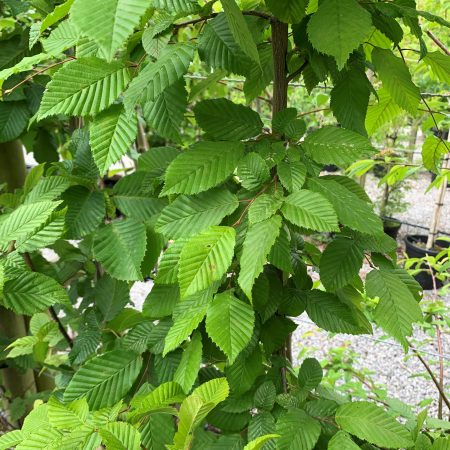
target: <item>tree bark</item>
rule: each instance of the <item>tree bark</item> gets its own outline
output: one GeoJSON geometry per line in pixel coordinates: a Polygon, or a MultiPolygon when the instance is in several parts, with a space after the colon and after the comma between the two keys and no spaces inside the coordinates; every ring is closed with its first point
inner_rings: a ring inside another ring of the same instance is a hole
{"type": "MultiPolygon", "coordinates": [[[[22,146],[19,140],[12,141],[0,144],[0,183],[6,183],[9,191],[13,191],[18,188],[22,187],[26,176],[26,170],[22,146]]],[[[6,367],[1,370],[1,378],[3,386],[10,395],[11,399],[23,396],[27,392],[36,392],[36,386],[33,371],[29,369],[23,372],[11,367],[6,367]]],[[[8,338],[15,339],[27,335],[27,327],[23,316],[17,315],[10,311],[0,306],[0,334],[8,338]]]]}

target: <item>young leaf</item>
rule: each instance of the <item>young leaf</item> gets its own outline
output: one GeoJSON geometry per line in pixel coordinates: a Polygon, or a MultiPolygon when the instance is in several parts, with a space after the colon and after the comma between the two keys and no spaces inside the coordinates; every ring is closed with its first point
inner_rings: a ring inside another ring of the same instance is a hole
{"type": "Polygon", "coordinates": [[[48,402],[48,411],[49,421],[52,426],[56,428],[69,429],[75,428],[86,423],[89,413],[89,407],[85,398],[80,399],[67,404],[64,404],[55,397],[51,397],[48,402]]]}
{"type": "Polygon", "coordinates": [[[78,370],[70,381],[64,393],[64,401],[69,402],[85,396],[91,410],[97,410],[106,406],[111,406],[118,402],[129,390],[138,376],[142,365],[142,361],[141,357],[131,352],[123,350],[113,350],[102,355],[94,357],[78,370]]]}
{"type": "Polygon", "coordinates": [[[251,138],[261,133],[263,125],[258,113],[246,106],[234,103],[227,99],[221,98],[219,99],[203,100],[195,105],[194,112],[196,120],[200,127],[206,132],[208,137],[219,140],[242,140],[251,138]]]}
{"type": "Polygon", "coordinates": [[[179,272],[178,276],[182,298],[204,290],[211,286],[214,281],[220,280],[227,270],[231,263],[234,254],[235,236],[235,229],[230,227],[212,226],[207,230],[189,240],[184,246],[181,252],[179,272]]]}
{"type": "Polygon", "coordinates": [[[343,68],[353,50],[355,50],[365,39],[369,35],[372,23],[370,13],[358,4],[357,0],[324,0],[320,4],[317,12],[313,15],[308,24],[308,35],[311,43],[315,49],[322,53],[333,56],[336,60],[339,71],[343,68]]]}
{"type": "Polygon", "coordinates": [[[214,187],[227,179],[235,169],[244,152],[244,147],[242,143],[238,142],[215,142],[203,141],[192,145],[188,151],[182,153],[176,158],[172,162],[167,169],[165,179],[165,183],[161,195],[166,195],[175,193],[192,194],[196,194],[214,187]]]}
{"type": "Polygon", "coordinates": [[[306,179],[307,167],[300,161],[293,161],[287,162],[283,161],[278,164],[277,168],[277,172],[281,183],[289,192],[299,191],[302,187],[306,179]]]}
{"type": "Polygon", "coordinates": [[[250,224],[254,224],[268,219],[274,215],[282,205],[282,199],[274,195],[262,194],[255,199],[251,205],[248,210],[248,217],[250,224]]]}
{"type": "Polygon", "coordinates": [[[331,204],[321,195],[308,190],[301,190],[290,195],[285,199],[281,210],[285,218],[294,224],[301,227],[313,230],[322,231],[337,231],[338,227],[337,216],[331,204]]]}
{"type": "Polygon", "coordinates": [[[445,83],[450,84],[450,56],[437,51],[434,52],[428,52],[424,58],[424,62],[431,68],[434,74],[440,81],[445,83]]]}
{"type": "Polygon", "coordinates": [[[368,139],[355,132],[341,128],[327,126],[319,129],[308,135],[302,145],[305,151],[314,161],[325,164],[345,165],[353,162],[358,159],[369,157],[378,152],[370,143],[368,139]]]}
{"type": "Polygon", "coordinates": [[[52,79],[47,85],[38,113],[38,119],[41,120],[49,116],[60,114],[79,116],[94,115],[110,106],[119,96],[128,84],[130,78],[128,69],[119,61],[108,63],[96,57],[81,58],[67,63],[56,72],[52,79]]]}
{"type": "Polygon", "coordinates": [[[137,280],[141,278],[141,263],[145,255],[146,235],[145,225],[132,219],[127,219],[120,221],[115,221],[98,230],[95,235],[93,249],[95,257],[104,267],[107,272],[113,277],[119,280],[137,280]]]}
{"type": "Polygon", "coordinates": [[[237,169],[237,175],[241,181],[241,185],[246,189],[251,191],[257,189],[264,183],[269,180],[270,176],[269,168],[262,157],[258,153],[250,152],[244,156],[239,163],[237,169]]]}
{"type": "Polygon", "coordinates": [[[280,231],[282,221],[280,215],[276,215],[266,220],[261,221],[249,227],[243,245],[243,250],[240,259],[240,271],[238,279],[239,285],[250,300],[252,299],[252,289],[256,279],[262,271],[267,259],[269,253],[280,231]]]}
{"type": "Polygon", "coordinates": [[[401,58],[396,57],[390,50],[378,48],[375,48],[372,53],[372,59],[377,71],[378,75],[383,83],[383,88],[387,90],[392,98],[400,107],[414,115],[421,100],[420,90],[413,82],[408,68],[401,58]]]}
{"type": "Polygon", "coordinates": [[[259,437],[253,440],[247,444],[244,448],[244,450],[259,450],[263,448],[268,442],[278,438],[281,436],[277,434],[268,434],[259,437]]]}
{"type": "Polygon", "coordinates": [[[362,266],[364,255],[363,249],[358,242],[352,239],[340,236],[328,244],[321,257],[320,264],[320,278],[327,291],[334,291],[347,285],[357,276],[362,266]]]}
{"type": "Polygon", "coordinates": [[[194,384],[201,366],[202,358],[202,344],[201,335],[197,330],[193,335],[189,344],[184,350],[180,364],[177,369],[174,376],[174,381],[180,385],[185,393],[189,392],[194,384]]]}
{"type": "Polygon", "coordinates": [[[141,448],[140,443],[140,432],[130,424],[125,422],[111,422],[100,428],[99,433],[107,449],[108,448],[123,448],[129,450],[138,450],[141,448]]]}
{"type": "Polygon", "coordinates": [[[70,11],[70,19],[80,31],[84,35],[88,36],[96,42],[109,62],[112,60],[115,54],[123,45],[132,33],[134,28],[138,25],[141,17],[149,6],[147,0],[76,0],[73,5],[70,11]]]}
{"type": "Polygon", "coordinates": [[[199,194],[195,196],[180,196],[171,204],[163,209],[156,224],[156,229],[170,239],[176,239],[182,237],[187,237],[198,233],[213,225],[219,225],[223,218],[233,212],[239,205],[237,197],[226,189],[217,188],[199,194]]]}
{"type": "Polygon", "coordinates": [[[440,139],[430,134],[426,139],[422,147],[422,158],[425,168],[435,173],[439,173],[442,160],[443,156],[449,151],[446,147],[445,143],[440,139]]]}
{"type": "Polygon", "coordinates": [[[57,304],[69,304],[70,302],[67,293],[64,288],[53,279],[43,274],[35,272],[24,272],[16,278],[6,281],[3,287],[3,296],[2,303],[5,307],[10,309],[19,314],[31,315],[43,311],[50,306],[57,304]]]}
{"type": "Polygon", "coordinates": [[[336,422],[346,431],[356,436],[361,439],[378,446],[385,447],[407,448],[414,445],[411,438],[408,429],[397,421],[392,416],[388,414],[381,408],[372,403],[361,401],[359,402],[348,403],[339,407],[336,413],[336,422]]]}
{"type": "Polygon", "coordinates": [[[234,362],[239,353],[247,346],[252,336],[254,327],[255,317],[253,309],[249,305],[238,299],[229,291],[216,295],[212,303],[209,305],[206,318],[206,331],[212,340],[228,357],[230,364],[234,362]]]}
{"type": "Polygon", "coordinates": [[[379,296],[380,300],[375,310],[374,319],[382,328],[396,339],[403,345],[405,349],[409,347],[406,337],[411,335],[412,331],[412,323],[422,320],[422,314],[421,309],[413,295],[408,288],[399,277],[392,273],[378,270],[372,270],[367,276],[365,285],[367,295],[374,298],[379,296]]]}
{"type": "Polygon", "coordinates": [[[378,99],[378,103],[368,107],[367,114],[365,121],[365,127],[369,136],[370,136],[381,127],[402,113],[402,109],[397,105],[385,88],[383,88],[377,91],[378,99]]]}
{"type": "Polygon", "coordinates": [[[42,42],[45,52],[56,57],[60,56],[63,52],[71,47],[75,46],[78,41],[80,37],[80,33],[76,28],[71,21],[67,20],[61,23],[59,26],[52,31],[48,38],[43,40],[42,42]]]}
{"type": "Polygon", "coordinates": [[[101,177],[105,174],[110,166],[118,161],[130,148],[137,135],[137,120],[136,115],[132,115],[131,118],[127,116],[121,105],[113,105],[105,111],[96,116],[90,126],[90,143],[94,160],[99,170],[101,177]]]}

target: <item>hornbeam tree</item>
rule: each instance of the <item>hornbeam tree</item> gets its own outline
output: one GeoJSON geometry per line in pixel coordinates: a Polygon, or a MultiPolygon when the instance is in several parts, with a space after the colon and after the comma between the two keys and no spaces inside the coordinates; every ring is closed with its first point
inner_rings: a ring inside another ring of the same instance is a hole
{"type": "MultiPolygon", "coordinates": [[[[23,395],[22,404],[35,404],[20,428],[0,436],[0,448],[106,449],[278,449],[282,450],[416,448],[440,448],[450,443],[425,429],[423,414],[414,419],[398,420],[401,413],[370,402],[343,397],[322,383],[321,364],[311,357],[296,364],[291,355],[290,334],[297,328],[294,318],[305,312],[319,328],[335,333],[356,334],[372,333],[372,322],[407,348],[414,323],[422,320],[420,287],[396,261],[396,242],[383,233],[382,223],[365,191],[353,179],[340,175],[322,175],[325,164],[343,167],[378,153],[367,136],[397,115],[428,108],[406,64],[426,63],[442,81],[449,81],[449,56],[434,48],[429,52],[421,21],[448,28],[446,20],[416,8],[414,0],[372,1],[342,0],[68,0],[64,2],[2,0],[3,13],[14,29],[0,41],[0,79],[4,92],[0,108],[0,142],[11,143],[20,138],[40,164],[32,168],[24,181],[0,196],[0,304],[21,318],[25,315],[26,333],[6,342],[3,365],[25,371],[30,368],[54,377],[54,385],[23,395]],[[301,111],[289,106],[293,80],[305,85],[308,93],[329,84],[334,125],[312,127],[307,118],[315,111],[301,111]],[[141,309],[132,307],[129,291],[135,282],[150,278],[154,284],[141,309]],[[117,180],[117,162],[127,154],[136,164],[117,180]],[[230,76],[242,80],[244,96],[228,96],[230,76]],[[323,253],[310,236],[330,232],[331,240],[323,253]],[[371,269],[363,280],[359,274],[364,263],[371,269]],[[418,50],[401,46],[405,36],[418,50]]],[[[424,150],[437,168],[449,145],[439,139],[424,150]]],[[[21,164],[15,152],[4,164],[21,164]]]]}

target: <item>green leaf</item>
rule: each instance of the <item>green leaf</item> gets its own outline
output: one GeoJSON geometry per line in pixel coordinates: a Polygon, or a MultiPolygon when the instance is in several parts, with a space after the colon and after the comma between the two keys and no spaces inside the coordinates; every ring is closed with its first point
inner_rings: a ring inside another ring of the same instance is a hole
{"type": "MultiPolygon", "coordinates": [[[[249,423],[248,430],[248,439],[253,440],[259,437],[264,436],[268,434],[273,434],[275,430],[275,422],[274,418],[270,412],[266,411],[262,411],[252,417],[249,423]]],[[[275,444],[271,445],[267,445],[264,450],[271,450],[275,448],[275,444]]],[[[267,386],[271,384],[275,391],[275,387],[272,382],[266,382],[260,386],[267,386]]],[[[272,397],[273,392],[270,392],[270,396],[272,397]]],[[[272,405],[269,410],[273,408],[273,403],[272,405]]],[[[260,388],[256,391],[258,392],[260,388]]],[[[275,401],[276,394],[274,398],[275,401]]]]}
{"type": "Polygon", "coordinates": [[[434,74],[440,81],[445,83],[450,84],[450,56],[444,54],[438,51],[433,52],[428,52],[424,58],[424,62],[431,68],[434,74]]]}
{"type": "Polygon", "coordinates": [[[360,447],[356,443],[352,441],[351,437],[344,431],[338,431],[332,438],[329,442],[328,446],[328,450],[360,450],[360,447]]]}
{"type": "Polygon", "coordinates": [[[67,20],[58,25],[51,33],[48,38],[43,40],[42,43],[45,51],[49,54],[57,57],[61,55],[64,51],[76,45],[80,37],[80,35],[78,31],[71,21],[67,20]]]}
{"type": "Polygon", "coordinates": [[[445,143],[440,139],[433,135],[429,135],[426,139],[422,147],[422,158],[425,168],[435,173],[439,173],[440,172],[442,160],[445,154],[449,151],[446,147],[445,143]]]}
{"type": "Polygon", "coordinates": [[[177,369],[174,376],[174,381],[180,385],[185,393],[189,392],[196,381],[199,370],[201,366],[202,358],[202,344],[201,335],[197,330],[193,335],[189,344],[184,350],[180,364],[177,369]]]}
{"type": "Polygon", "coordinates": [[[230,227],[212,226],[207,230],[198,235],[191,238],[184,246],[181,252],[179,272],[178,276],[182,298],[207,289],[213,282],[221,279],[226,272],[231,263],[234,254],[235,236],[235,229],[230,227]]]}
{"type": "Polygon", "coordinates": [[[95,306],[100,310],[105,322],[108,322],[118,315],[128,303],[130,299],[129,292],[129,288],[126,282],[116,280],[107,275],[103,275],[97,282],[94,289],[95,306]]]}
{"type": "Polygon", "coordinates": [[[305,181],[306,177],[307,169],[305,165],[300,161],[293,161],[289,162],[281,161],[277,167],[277,171],[280,181],[284,188],[291,192],[299,191],[302,187],[305,181]]]}
{"type": "Polygon", "coordinates": [[[64,429],[72,429],[81,426],[86,423],[89,413],[89,407],[85,398],[80,399],[67,404],[63,403],[55,397],[51,397],[48,402],[48,415],[51,426],[64,429]]]}
{"type": "Polygon", "coordinates": [[[136,115],[132,115],[131,118],[127,116],[121,105],[114,105],[95,117],[90,126],[90,143],[94,160],[99,170],[101,177],[105,174],[110,166],[118,161],[121,157],[127,153],[136,137],[137,133],[137,120],[136,115]]]}
{"type": "Polygon", "coordinates": [[[333,206],[341,223],[357,231],[368,234],[382,234],[382,223],[380,218],[373,212],[373,208],[367,203],[357,197],[355,194],[339,183],[333,180],[319,178],[309,178],[307,184],[308,188],[323,195],[333,206]]]}
{"type": "Polygon", "coordinates": [[[142,365],[142,361],[141,357],[132,352],[123,350],[114,350],[95,357],[90,360],[77,371],[70,381],[64,393],[64,402],[70,402],[85,396],[91,410],[97,410],[104,407],[113,405],[119,401],[130,389],[139,374],[142,365]]]}
{"type": "Polygon", "coordinates": [[[243,245],[243,249],[240,261],[240,270],[238,282],[243,291],[250,300],[252,299],[252,290],[255,280],[263,270],[264,265],[267,261],[267,257],[279,234],[282,221],[280,215],[276,215],[268,219],[257,223],[250,226],[247,232],[243,245]]]}
{"type": "Polygon", "coordinates": [[[226,378],[216,378],[203,384],[194,390],[192,394],[183,401],[180,408],[178,416],[179,420],[178,430],[174,438],[173,445],[167,446],[172,450],[183,450],[190,447],[193,436],[193,431],[199,426],[209,413],[220,403],[225,400],[229,393],[229,387],[226,378]]]}
{"type": "Polygon", "coordinates": [[[37,183],[26,196],[23,203],[28,204],[43,201],[50,201],[55,199],[61,195],[65,190],[69,188],[72,184],[70,180],[62,176],[49,176],[41,179],[37,183]]]}
{"type": "Polygon", "coordinates": [[[39,33],[43,33],[47,29],[56,23],[67,15],[70,9],[73,4],[74,0],[68,0],[55,7],[53,11],[48,14],[40,24],[39,33]]]}
{"type": "Polygon", "coordinates": [[[282,3],[277,0],[265,0],[266,5],[273,14],[279,19],[284,22],[289,23],[295,24],[300,22],[305,15],[305,11],[307,2],[304,0],[286,0],[282,3]]]}
{"type": "Polygon", "coordinates": [[[124,100],[125,108],[130,112],[139,103],[144,103],[148,101],[154,101],[165,89],[174,84],[186,73],[194,55],[194,45],[183,43],[178,43],[165,48],[156,62],[147,64],[141,72],[133,80],[124,95],[124,100]]]}
{"type": "Polygon", "coordinates": [[[66,221],[67,231],[66,236],[70,239],[78,239],[85,236],[95,230],[101,223],[106,213],[105,206],[105,200],[103,194],[98,191],[92,191],[82,186],[78,185],[70,188],[64,193],[62,197],[68,208],[66,216],[66,221]]]}
{"type": "Polygon", "coordinates": [[[319,423],[302,410],[296,409],[290,409],[288,412],[280,416],[277,422],[276,431],[281,437],[277,440],[277,449],[282,450],[312,450],[314,447],[318,439],[321,432],[321,428],[319,423]]]}
{"type": "Polygon", "coordinates": [[[185,88],[185,81],[181,79],[165,89],[152,101],[146,102],[143,108],[144,116],[146,121],[149,126],[154,128],[158,134],[166,138],[171,139],[177,142],[181,142],[181,138],[179,129],[184,117],[187,106],[187,92],[185,88]]]}
{"type": "Polygon", "coordinates": [[[20,101],[10,102],[2,102],[0,104],[0,143],[2,143],[14,140],[20,136],[27,126],[30,115],[29,110],[25,102],[20,101]]]}
{"type": "Polygon", "coordinates": [[[141,443],[146,449],[161,450],[165,450],[165,446],[168,442],[172,442],[175,432],[174,428],[173,417],[167,414],[159,413],[150,415],[146,422],[140,427],[141,437],[141,443]]]}
{"type": "Polygon", "coordinates": [[[281,210],[285,218],[294,224],[301,227],[317,231],[338,231],[338,226],[337,217],[333,207],[325,197],[317,193],[307,190],[301,190],[292,194],[285,198],[284,203],[281,210]]]}
{"type": "Polygon", "coordinates": [[[178,14],[191,14],[197,12],[199,8],[197,1],[193,0],[154,0],[152,6],[156,8],[169,11],[178,14]]]}
{"type": "Polygon", "coordinates": [[[228,357],[230,364],[234,362],[239,353],[248,345],[252,336],[255,322],[255,317],[253,309],[247,304],[235,297],[231,291],[227,291],[216,295],[212,303],[209,305],[206,318],[206,331],[212,340],[228,357]]]}
{"type": "Polygon", "coordinates": [[[301,388],[309,392],[318,387],[322,379],[323,375],[323,371],[321,366],[319,362],[314,358],[307,358],[303,361],[299,370],[298,377],[298,383],[301,388]]]}
{"type": "Polygon", "coordinates": [[[13,310],[18,314],[32,315],[42,311],[52,305],[59,304],[70,304],[67,293],[64,288],[53,279],[43,274],[34,272],[24,272],[16,278],[6,281],[3,288],[3,298],[2,302],[5,307],[13,310]]]}
{"type": "Polygon", "coordinates": [[[170,239],[176,239],[180,237],[186,237],[197,234],[213,225],[219,225],[223,218],[230,214],[239,206],[237,197],[226,189],[216,189],[210,190],[191,197],[187,196],[180,196],[171,204],[163,209],[156,224],[156,229],[170,239]]]}
{"type": "Polygon", "coordinates": [[[246,106],[234,103],[227,99],[221,98],[219,99],[203,100],[195,105],[194,112],[196,120],[200,127],[206,132],[208,137],[219,140],[241,140],[253,137],[261,133],[263,125],[258,113],[246,106]]]}
{"type": "Polygon", "coordinates": [[[330,293],[317,290],[312,290],[308,292],[306,302],[306,310],[308,315],[314,323],[325,330],[337,333],[354,334],[362,334],[367,333],[367,329],[359,324],[358,320],[353,314],[351,308],[345,304],[336,296],[330,293]]]}
{"type": "Polygon", "coordinates": [[[374,313],[374,319],[384,330],[396,339],[407,349],[408,345],[406,337],[412,335],[412,323],[422,320],[422,315],[421,308],[408,288],[399,277],[392,273],[383,271],[373,270],[367,275],[365,286],[367,295],[372,298],[379,297],[380,299],[374,313]]]}
{"type": "Polygon", "coordinates": [[[239,394],[245,393],[251,388],[258,377],[264,373],[264,368],[262,362],[262,353],[260,347],[256,347],[250,352],[245,351],[240,354],[233,365],[227,367],[225,371],[227,378],[234,393],[239,394]]]}
{"type": "Polygon", "coordinates": [[[365,119],[367,112],[371,88],[371,86],[363,70],[353,67],[341,75],[331,92],[331,96],[330,105],[334,115],[340,124],[345,128],[356,132],[366,137],[365,119]]]}
{"type": "Polygon", "coordinates": [[[94,115],[110,106],[119,96],[129,82],[129,71],[119,60],[106,64],[104,60],[94,57],[88,58],[81,58],[63,65],[54,75],[52,79],[47,85],[38,113],[39,120],[49,116],[60,114],[79,116],[94,115]]]}
{"type": "Polygon", "coordinates": [[[165,339],[165,345],[163,355],[165,355],[176,348],[187,339],[194,329],[196,329],[205,316],[209,303],[212,299],[213,293],[213,289],[208,289],[204,291],[182,300],[176,306],[173,313],[173,324],[169,330],[165,339]]]}
{"type": "Polygon", "coordinates": [[[35,430],[26,436],[24,440],[16,448],[19,450],[31,449],[40,448],[58,448],[60,443],[63,436],[62,432],[45,424],[45,425],[35,430]]]}
{"type": "Polygon", "coordinates": [[[255,393],[254,398],[254,403],[257,408],[269,411],[273,409],[276,397],[276,387],[272,381],[266,381],[259,386],[255,393]]]}
{"type": "Polygon", "coordinates": [[[228,23],[226,16],[222,13],[208,22],[203,33],[200,36],[198,49],[200,58],[213,68],[226,70],[244,76],[253,64],[251,59],[247,56],[236,42],[230,29],[228,23]]]}
{"type": "Polygon", "coordinates": [[[261,436],[253,440],[247,444],[244,448],[244,450],[259,450],[263,448],[268,442],[281,436],[277,434],[266,434],[268,435],[261,436]]]}
{"type": "Polygon", "coordinates": [[[282,199],[274,195],[262,194],[255,199],[251,205],[248,210],[248,217],[250,224],[254,224],[268,219],[274,215],[282,205],[282,199]]]}
{"type": "Polygon", "coordinates": [[[259,56],[256,44],[241,11],[235,1],[236,0],[221,0],[221,1],[230,30],[236,42],[246,55],[259,65],[260,63],[259,56]]]}
{"type": "Polygon", "coordinates": [[[12,240],[20,241],[28,236],[45,223],[52,213],[55,208],[61,203],[59,202],[42,201],[28,205],[22,205],[20,206],[2,220],[0,224],[0,247],[4,247],[12,240]]]}
{"type": "Polygon", "coordinates": [[[138,430],[128,423],[124,422],[111,422],[100,428],[99,433],[107,449],[116,449],[138,450],[141,448],[140,443],[140,434],[138,430]]]}
{"type": "Polygon", "coordinates": [[[178,149],[171,147],[154,147],[151,151],[141,154],[138,160],[138,167],[137,167],[139,171],[144,171],[150,174],[151,177],[158,177],[162,175],[167,167],[173,159],[181,153],[178,149]]]}
{"type": "Polygon", "coordinates": [[[126,220],[112,222],[97,231],[94,238],[94,245],[93,249],[95,258],[102,264],[107,272],[113,277],[119,280],[124,280],[128,281],[142,279],[141,270],[140,266],[145,254],[146,238],[146,231],[144,225],[132,219],[124,219],[126,220]]]}
{"type": "Polygon", "coordinates": [[[203,141],[192,145],[189,150],[180,154],[167,168],[164,187],[161,195],[166,195],[175,193],[190,194],[196,194],[216,186],[224,181],[232,174],[243,154],[244,150],[243,144],[239,142],[215,142],[203,141]]]}
{"type": "Polygon", "coordinates": [[[369,12],[360,6],[356,0],[324,0],[320,4],[317,12],[313,15],[308,24],[308,33],[309,39],[314,48],[320,52],[332,56],[336,59],[337,64],[339,71],[343,68],[353,50],[357,49],[359,45],[363,43],[368,36],[371,30],[371,16],[369,12]]]}
{"type": "Polygon", "coordinates": [[[327,291],[334,291],[347,285],[358,275],[363,263],[364,255],[364,251],[358,242],[350,238],[338,236],[335,240],[331,241],[327,246],[321,257],[320,264],[320,279],[327,291]]]}
{"type": "Polygon", "coordinates": [[[260,66],[256,64],[252,64],[247,71],[247,72],[244,84],[244,92],[247,103],[249,103],[257,97],[270,83],[273,79],[273,64],[272,47],[268,45],[259,49],[259,54],[260,66]]]}
{"type": "Polygon", "coordinates": [[[147,0],[75,0],[70,12],[70,17],[75,26],[79,29],[81,33],[94,40],[100,48],[108,61],[112,60],[116,52],[123,46],[125,42],[131,35],[135,27],[139,24],[141,16],[144,14],[149,5],[147,0]]]}
{"type": "Polygon", "coordinates": [[[377,130],[385,124],[389,122],[402,113],[402,109],[398,106],[385,88],[383,88],[377,91],[378,99],[378,104],[368,106],[367,115],[365,121],[365,127],[370,137],[377,130]]]}
{"type": "Polygon", "coordinates": [[[133,409],[128,415],[128,419],[133,422],[137,422],[145,416],[149,414],[157,413],[158,411],[165,412],[170,412],[174,409],[170,405],[183,401],[185,397],[182,387],[176,382],[171,381],[162,384],[153,389],[151,392],[143,396],[137,396],[132,399],[131,402],[133,409]]]}
{"type": "Polygon", "coordinates": [[[391,50],[376,48],[372,52],[372,60],[376,68],[377,73],[383,84],[383,88],[387,90],[392,98],[400,107],[414,115],[421,100],[420,90],[413,82],[407,66],[401,58],[395,56],[391,50]]]}
{"type": "Polygon", "coordinates": [[[381,447],[395,448],[410,447],[413,445],[409,432],[406,427],[398,422],[381,408],[372,403],[360,401],[341,405],[336,412],[336,422],[346,431],[364,440],[381,447]]]}
{"type": "Polygon", "coordinates": [[[237,168],[237,175],[241,181],[241,185],[246,189],[251,191],[261,187],[261,185],[270,179],[270,174],[269,169],[263,158],[258,153],[250,152],[243,157],[240,161],[237,168]]]}
{"type": "Polygon", "coordinates": [[[161,212],[163,208],[167,205],[167,201],[164,199],[153,198],[153,176],[147,172],[141,171],[137,171],[120,179],[113,189],[114,201],[120,211],[128,217],[134,218],[139,221],[144,221],[152,219],[156,215],[161,212]]]}
{"type": "Polygon", "coordinates": [[[327,126],[319,129],[308,135],[302,145],[305,151],[314,161],[325,164],[329,164],[344,165],[352,163],[356,160],[371,156],[378,152],[370,143],[368,139],[355,132],[341,128],[327,126]]]}
{"type": "Polygon", "coordinates": [[[158,274],[156,278],[155,282],[159,284],[174,284],[178,282],[178,278],[179,262],[181,251],[184,245],[188,241],[185,239],[180,239],[170,244],[167,250],[163,254],[161,258],[159,263],[158,274]]]}

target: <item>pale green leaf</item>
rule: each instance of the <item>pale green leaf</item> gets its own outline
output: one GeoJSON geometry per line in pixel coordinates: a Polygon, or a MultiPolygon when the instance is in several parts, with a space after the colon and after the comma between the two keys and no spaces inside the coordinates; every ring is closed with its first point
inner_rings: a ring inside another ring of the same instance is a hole
{"type": "Polygon", "coordinates": [[[251,204],[248,210],[248,219],[251,225],[268,219],[274,215],[278,211],[282,204],[282,199],[277,196],[273,195],[266,194],[262,194],[255,199],[251,204]]]}
{"type": "Polygon", "coordinates": [[[244,450],[259,450],[263,448],[268,442],[281,436],[277,434],[268,434],[259,437],[253,440],[247,444],[244,448],[244,450]]]}
{"type": "Polygon", "coordinates": [[[217,142],[203,141],[192,145],[187,151],[182,153],[171,162],[166,172],[164,188],[161,195],[166,195],[175,193],[192,194],[196,194],[216,186],[224,181],[232,174],[243,154],[244,150],[243,144],[238,142],[217,142]]]}
{"type": "Polygon", "coordinates": [[[369,12],[359,5],[356,0],[324,0],[319,6],[317,12],[313,14],[308,24],[308,33],[309,39],[314,48],[320,52],[333,56],[336,60],[339,71],[343,68],[353,50],[357,49],[360,44],[362,44],[371,31],[371,16],[369,12]]]}
{"type": "Polygon", "coordinates": [[[396,104],[386,89],[383,88],[377,91],[378,97],[378,103],[368,106],[367,115],[365,121],[365,127],[370,137],[378,129],[398,116],[402,113],[402,109],[396,104]]]}
{"type": "Polygon", "coordinates": [[[52,79],[47,85],[38,113],[39,120],[52,115],[61,114],[76,116],[94,115],[110,106],[119,96],[129,82],[129,70],[119,61],[108,63],[95,57],[81,58],[63,65],[55,74],[52,79]]]}
{"type": "Polygon", "coordinates": [[[428,52],[424,58],[424,62],[429,66],[434,74],[440,81],[445,83],[450,84],[450,56],[437,51],[433,52],[428,52]]]}
{"type": "Polygon", "coordinates": [[[238,206],[238,202],[237,197],[226,189],[214,189],[199,194],[195,196],[181,196],[163,210],[160,215],[156,224],[156,229],[170,239],[176,239],[182,237],[187,237],[198,233],[213,225],[219,225],[223,218],[233,212],[238,206]]]}
{"type": "Polygon", "coordinates": [[[95,258],[102,264],[105,269],[111,276],[120,280],[136,280],[141,279],[142,275],[140,266],[145,254],[146,236],[146,231],[144,225],[132,219],[127,219],[110,223],[97,231],[94,238],[94,245],[93,249],[95,258]]]}
{"type": "Polygon", "coordinates": [[[300,22],[305,15],[306,6],[308,2],[305,0],[285,0],[284,2],[280,2],[277,0],[265,0],[265,2],[270,11],[279,19],[284,22],[289,23],[295,24],[300,22]]]}
{"type": "Polygon", "coordinates": [[[142,361],[141,357],[132,352],[123,350],[114,350],[95,357],[90,360],[77,371],[70,381],[64,393],[64,401],[69,402],[80,398],[85,397],[89,405],[92,410],[97,410],[104,407],[113,405],[121,399],[129,390],[138,376],[142,365],[142,361]]]}
{"type": "Polygon", "coordinates": [[[338,431],[332,438],[329,442],[328,446],[328,450],[360,450],[360,448],[351,438],[345,431],[338,431]]]}
{"type": "Polygon", "coordinates": [[[201,334],[197,331],[192,336],[191,340],[185,349],[184,349],[180,364],[177,369],[174,376],[174,381],[180,385],[185,393],[189,392],[194,384],[201,366],[202,358],[202,343],[201,334]]]}
{"type": "Polygon", "coordinates": [[[411,447],[413,444],[410,434],[406,427],[395,420],[395,418],[388,414],[380,407],[372,403],[362,401],[345,404],[339,407],[336,413],[336,422],[346,431],[364,440],[381,447],[396,448],[411,447]]]}
{"type": "Polygon", "coordinates": [[[240,259],[240,271],[238,279],[239,285],[250,300],[252,299],[252,289],[255,281],[262,271],[267,259],[269,253],[280,231],[282,221],[280,215],[276,215],[268,219],[261,221],[250,226],[247,232],[243,245],[243,250],[240,259]]]}
{"type": "Polygon", "coordinates": [[[140,441],[140,434],[138,430],[128,423],[124,422],[111,422],[100,428],[99,433],[105,445],[107,450],[120,450],[124,449],[129,450],[141,450],[140,441]]]}
{"type": "Polygon", "coordinates": [[[127,153],[136,137],[137,133],[137,119],[135,114],[129,117],[120,105],[114,105],[96,116],[90,125],[90,143],[93,157],[101,176],[105,174],[110,166],[118,161],[121,157],[127,153]]]}
{"type": "Polygon", "coordinates": [[[312,450],[314,447],[318,439],[321,432],[321,428],[320,423],[315,420],[302,410],[296,409],[292,409],[280,416],[277,422],[276,431],[280,436],[277,440],[277,449],[282,450],[312,450]]]}
{"type": "Polygon", "coordinates": [[[180,264],[178,276],[182,298],[207,289],[213,282],[221,279],[225,274],[232,261],[234,253],[235,237],[235,228],[219,226],[213,226],[200,234],[191,238],[183,247],[180,257],[180,264]]]}
{"type": "Polygon", "coordinates": [[[433,135],[429,135],[425,140],[422,147],[422,160],[425,168],[435,173],[439,173],[441,168],[442,161],[445,154],[450,151],[442,140],[437,137],[433,135]]]}
{"type": "Polygon", "coordinates": [[[149,6],[148,0],[75,0],[70,12],[70,17],[75,26],[79,29],[81,33],[94,40],[101,49],[108,61],[112,60],[115,54],[124,44],[140,21],[141,17],[149,6]]]}
{"type": "Polygon", "coordinates": [[[270,175],[269,168],[262,157],[258,153],[250,152],[243,157],[240,161],[237,168],[237,175],[239,178],[242,186],[246,189],[251,191],[261,187],[261,185],[270,179],[270,175]]]}
{"type": "Polygon", "coordinates": [[[372,60],[376,68],[377,73],[383,84],[383,88],[387,90],[394,101],[405,110],[414,115],[421,100],[420,90],[413,82],[407,66],[401,58],[395,56],[392,51],[387,49],[375,48],[372,52],[372,60]]]}
{"type": "Polygon", "coordinates": [[[50,55],[55,56],[59,56],[66,50],[74,46],[79,41],[80,35],[78,31],[72,23],[71,21],[67,20],[60,24],[57,28],[52,31],[49,37],[42,41],[43,46],[45,51],[50,55]]]}
{"type": "Polygon", "coordinates": [[[60,400],[53,396],[48,400],[48,415],[50,424],[55,428],[72,429],[83,425],[87,420],[89,413],[89,407],[85,398],[80,399],[66,404],[61,402],[60,400]]]}
{"type": "Polygon", "coordinates": [[[216,295],[212,303],[209,305],[206,318],[206,331],[212,340],[228,357],[230,363],[232,365],[238,355],[249,343],[253,333],[255,318],[254,312],[251,306],[236,298],[230,290],[216,295]]]}

